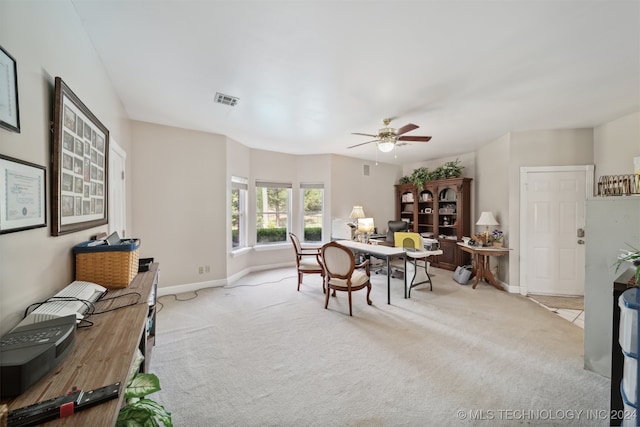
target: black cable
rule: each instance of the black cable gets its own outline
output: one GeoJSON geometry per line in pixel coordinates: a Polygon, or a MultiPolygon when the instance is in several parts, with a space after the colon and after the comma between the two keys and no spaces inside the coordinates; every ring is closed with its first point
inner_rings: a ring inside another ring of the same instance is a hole
{"type": "Polygon", "coordinates": [[[98,312],[92,312],[93,315],[103,314],[123,308],[134,306],[140,303],[141,294],[137,292],[128,293],[109,298],[103,298],[96,302],[101,302],[105,301],[116,300],[116,299],[133,295],[137,296],[136,302],[133,302],[106,310],[98,312]]]}
{"type": "Polygon", "coordinates": [[[282,282],[282,281],[288,279],[295,278],[298,276],[286,276],[276,281],[268,282],[264,282],[256,284],[250,285],[246,285],[226,286],[222,287],[225,289],[231,289],[239,287],[252,287],[264,285],[268,284],[272,284],[282,282]]]}
{"type": "MultiPolygon", "coordinates": [[[[161,307],[155,312],[159,313],[164,306],[159,300],[162,298],[171,296],[176,301],[181,302],[193,300],[199,296],[199,292],[203,290],[214,289],[218,287],[209,287],[207,288],[201,288],[191,292],[195,294],[193,297],[182,299],[178,298],[177,294],[169,294],[163,295],[157,299],[157,303],[161,307]]],[[[231,289],[241,287],[253,287],[282,282],[282,281],[288,279],[295,278],[298,276],[286,276],[278,280],[270,282],[265,282],[249,285],[250,284],[244,285],[228,286],[226,285],[221,288],[223,289],[231,289]]]]}
{"type": "Polygon", "coordinates": [[[87,311],[92,313],[95,307],[91,301],[86,300],[74,297],[56,297],[54,296],[44,301],[36,303],[31,304],[25,309],[25,313],[23,317],[24,319],[31,313],[38,308],[46,304],[59,301],[64,302],[64,301],[75,302],[80,302],[87,306],[87,311]],[[30,313],[29,309],[35,305],[35,307],[30,313]]]}

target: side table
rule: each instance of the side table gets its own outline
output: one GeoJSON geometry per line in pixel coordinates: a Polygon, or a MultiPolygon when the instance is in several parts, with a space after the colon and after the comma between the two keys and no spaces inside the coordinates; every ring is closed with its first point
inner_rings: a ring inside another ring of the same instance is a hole
{"type": "Polygon", "coordinates": [[[475,281],[473,287],[475,289],[479,281],[483,279],[494,287],[499,290],[504,291],[502,287],[498,285],[490,269],[490,256],[498,257],[508,255],[511,249],[507,248],[472,246],[459,242],[457,244],[462,250],[471,254],[473,258],[473,270],[475,277],[475,281]]]}

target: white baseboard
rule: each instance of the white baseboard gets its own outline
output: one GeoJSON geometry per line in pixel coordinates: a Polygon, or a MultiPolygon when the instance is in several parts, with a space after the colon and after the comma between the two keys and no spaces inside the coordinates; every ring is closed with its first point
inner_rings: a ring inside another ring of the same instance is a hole
{"type": "Polygon", "coordinates": [[[253,272],[289,267],[295,266],[295,263],[287,262],[289,263],[273,264],[258,266],[253,266],[234,274],[224,279],[220,279],[207,281],[184,284],[165,287],[159,286],[157,291],[158,293],[158,297],[169,295],[175,295],[188,292],[193,292],[201,289],[217,287],[223,287],[239,280],[243,277],[253,272]]]}
{"type": "Polygon", "coordinates": [[[169,295],[175,295],[184,293],[188,292],[192,292],[203,289],[207,288],[218,287],[224,287],[227,283],[227,279],[221,279],[220,280],[216,280],[200,282],[178,285],[166,287],[158,287],[158,297],[169,295]]]}

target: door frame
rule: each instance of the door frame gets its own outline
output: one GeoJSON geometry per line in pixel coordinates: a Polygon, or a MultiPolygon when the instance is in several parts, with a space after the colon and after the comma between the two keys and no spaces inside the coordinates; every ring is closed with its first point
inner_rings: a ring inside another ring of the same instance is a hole
{"type": "MultiPolygon", "coordinates": [[[[108,177],[109,181],[109,201],[108,205],[109,223],[109,235],[115,231],[119,233],[121,238],[125,237],[126,223],[127,219],[126,214],[126,153],[118,143],[111,137],[109,145],[110,152],[109,155],[109,162],[121,161],[123,177],[116,177],[112,176],[108,177]],[[116,185],[120,186],[122,190],[122,197],[117,199],[114,194],[116,185]],[[116,210],[120,211],[120,216],[123,220],[125,224],[116,224],[114,219],[118,217],[116,210]]],[[[114,169],[110,164],[109,173],[114,169]]]]}
{"type": "Polygon", "coordinates": [[[520,225],[519,230],[520,238],[519,253],[520,251],[519,266],[519,290],[521,295],[527,295],[528,291],[528,284],[527,279],[528,275],[527,264],[528,256],[526,248],[528,243],[527,226],[527,214],[528,194],[527,190],[529,174],[535,173],[564,172],[585,172],[585,190],[584,201],[594,196],[594,165],[576,165],[574,166],[553,166],[531,167],[520,167],[520,225]]]}

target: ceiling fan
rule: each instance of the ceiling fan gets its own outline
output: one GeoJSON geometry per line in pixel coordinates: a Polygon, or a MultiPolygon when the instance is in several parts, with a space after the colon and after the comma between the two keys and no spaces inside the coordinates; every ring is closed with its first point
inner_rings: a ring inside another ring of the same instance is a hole
{"type": "Polygon", "coordinates": [[[384,118],[383,122],[385,126],[379,130],[377,135],[362,133],[351,133],[354,135],[360,135],[372,137],[376,139],[348,147],[346,148],[352,148],[367,144],[375,141],[379,150],[383,152],[388,152],[392,151],[398,141],[421,142],[428,142],[433,137],[429,136],[406,136],[405,133],[416,129],[420,126],[410,123],[396,130],[396,129],[389,126],[389,125],[392,120],[391,118],[384,118]]]}

